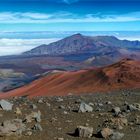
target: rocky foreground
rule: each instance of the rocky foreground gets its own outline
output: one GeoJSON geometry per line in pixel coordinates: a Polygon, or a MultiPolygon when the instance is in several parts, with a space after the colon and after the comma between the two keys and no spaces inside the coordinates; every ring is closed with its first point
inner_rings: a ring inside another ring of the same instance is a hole
{"type": "Polygon", "coordinates": [[[81,140],[79,139],[85,140],[89,139],[94,140],[104,139],[119,140],[140,140],[140,91],[120,91],[120,92],[101,94],[84,95],[80,96],[73,96],[71,93],[69,96],[61,97],[40,97],[32,99],[28,99],[25,97],[21,97],[9,99],[3,100],[5,99],[0,100],[0,124],[0,140],[81,140]]]}

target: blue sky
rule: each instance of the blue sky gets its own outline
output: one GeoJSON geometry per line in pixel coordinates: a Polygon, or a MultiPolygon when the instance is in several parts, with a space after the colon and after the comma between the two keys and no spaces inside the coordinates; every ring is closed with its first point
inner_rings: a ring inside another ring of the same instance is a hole
{"type": "Polygon", "coordinates": [[[20,31],[128,31],[133,30],[131,31],[136,31],[140,30],[140,0],[84,0],[0,0],[0,32],[5,32],[9,31],[13,32],[20,31]]]}
{"type": "Polygon", "coordinates": [[[38,46],[42,44],[48,44],[52,42],[56,41],[65,37],[79,32],[86,35],[114,35],[121,39],[140,40],[140,0],[0,0],[0,56],[3,55],[19,54],[25,51],[29,50],[38,46]],[[138,31],[136,32],[118,32],[120,31],[138,31]],[[88,31],[86,32],[81,32],[83,31],[88,31]],[[92,32],[87,32],[89,31],[94,31],[92,32]],[[95,31],[100,31],[96,33],[95,31]],[[54,32],[47,32],[52,31],[54,32]]]}

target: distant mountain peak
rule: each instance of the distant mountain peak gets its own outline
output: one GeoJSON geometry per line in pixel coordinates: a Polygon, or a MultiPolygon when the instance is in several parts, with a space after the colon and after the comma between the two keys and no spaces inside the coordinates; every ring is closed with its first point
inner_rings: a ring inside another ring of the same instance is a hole
{"type": "Polygon", "coordinates": [[[73,36],[84,36],[80,33],[76,33],[78,34],[74,34],[73,36]]]}
{"type": "Polygon", "coordinates": [[[79,33],[78,33],[76,34],[75,34],[71,36],[67,37],[68,38],[78,38],[76,37],[80,38],[85,36],[79,33]]]}
{"type": "Polygon", "coordinates": [[[85,36],[79,33],[78,33],[71,36],[65,38],[56,42],[52,43],[48,45],[41,45],[29,51],[24,53],[24,55],[62,55],[73,54],[90,53],[97,53],[95,54],[101,53],[99,54],[103,53],[105,54],[110,52],[111,53],[115,51],[118,52],[120,48],[125,49],[132,48],[130,49],[139,48],[140,50],[140,42],[131,41],[125,40],[120,40],[117,38],[113,36],[96,36],[92,37],[88,36],[85,36]]]}

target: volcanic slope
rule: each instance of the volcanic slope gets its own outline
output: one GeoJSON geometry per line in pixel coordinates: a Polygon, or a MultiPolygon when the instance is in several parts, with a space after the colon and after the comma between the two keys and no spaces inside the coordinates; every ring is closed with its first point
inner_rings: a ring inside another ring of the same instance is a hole
{"type": "Polygon", "coordinates": [[[83,70],[71,72],[64,72],[50,73],[50,74],[39,79],[33,82],[28,85],[6,93],[0,95],[0,98],[4,98],[18,96],[27,96],[31,97],[38,96],[52,96],[56,95],[59,96],[63,95],[67,95],[71,93],[76,95],[81,94],[93,93],[98,92],[105,92],[123,89],[135,89],[140,88],[140,61],[138,61],[130,59],[123,59],[117,63],[104,67],[100,68],[83,70]]]}

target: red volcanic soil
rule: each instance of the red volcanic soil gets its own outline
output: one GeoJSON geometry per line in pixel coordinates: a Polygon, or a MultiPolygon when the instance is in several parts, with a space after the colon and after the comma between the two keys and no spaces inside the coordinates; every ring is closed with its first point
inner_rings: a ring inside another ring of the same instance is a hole
{"type": "Polygon", "coordinates": [[[95,69],[82,70],[73,72],[64,72],[54,73],[37,80],[33,82],[28,85],[12,91],[0,95],[0,98],[6,98],[16,96],[30,96],[28,97],[41,96],[67,95],[70,93],[76,94],[80,94],[98,92],[104,92],[122,89],[140,88],[140,61],[137,61],[129,59],[123,59],[123,60],[119,62],[112,65],[101,68],[95,69]]]}

